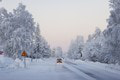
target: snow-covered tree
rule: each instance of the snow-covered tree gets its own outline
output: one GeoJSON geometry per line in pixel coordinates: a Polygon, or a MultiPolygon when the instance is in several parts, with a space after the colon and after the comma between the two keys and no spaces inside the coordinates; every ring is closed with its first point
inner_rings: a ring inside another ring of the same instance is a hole
{"type": "Polygon", "coordinates": [[[42,47],[42,54],[43,58],[49,58],[51,55],[51,51],[50,46],[46,40],[42,37],[42,43],[41,41],[42,45],[41,43],[42,47]]]}
{"type": "Polygon", "coordinates": [[[94,34],[93,35],[89,35],[87,42],[85,44],[83,51],[83,57],[81,58],[86,59],[93,61],[99,61],[101,59],[102,51],[101,52],[102,49],[104,37],[100,29],[98,28],[96,28],[96,30],[94,34]]]}
{"type": "Polygon", "coordinates": [[[7,26],[5,26],[5,22],[7,25],[6,21],[8,20],[9,14],[6,9],[2,8],[0,8],[0,45],[3,45],[4,44],[6,40],[6,36],[5,32],[7,31],[6,28],[7,30],[7,26]]]}
{"type": "MultiPolygon", "coordinates": [[[[10,22],[12,18],[12,14],[7,12],[7,10],[3,8],[1,8],[0,11],[0,44],[2,47],[3,48],[6,46],[7,42],[10,38],[12,31],[12,29],[10,32],[11,26],[8,26],[12,24],[10,22]]],[[[12,43],[10,41],[10,43],[8,45],[12,43]]],[[[9,48],[12,49],[12,48],[13,47],[9,48]]],[[[9,50],[12,51],[14,50],[9,50]]],[[[11,56],[10,54],[9,56],[11,56]]]]}
{"type": "Polygon", "coordinates": [[[110,16],[108,20],[108,24],[107,29],[105,29],[103,33],[104,33],[105,39],[103,48],[103,52],[104,56],[103,55],[104,62],[109,63],[119,63],[120,65],[120,34],[119,36],[120,32],[120,0],[110,0],[110,8],[111,6],[110,16]]]}
{"type": "Polygon", "coordinates": [[[18,52],[21,51],[26,51],[28,54],[29,57],[30,55],[31,54],[36,50],[37,57],[41,57],[41,55],[44,56],[48,56],[50,53],[50,47],[46,41],[41,35],[40,32],[39,25],[36,25],[32,16],[26,9],[26,6],[20,3],[18,7],[16,9],[15,8],[11,14],[11,12],[9,13],[3,8],[0,9],[0,45],[2,45],[2,47],[7,56],[15,58],[20,56],[17,56],[22,54],[18,52]]]}
{"type": "Polygon", "coordinates": [[[51,51],[51,57],[57,57],[55,55],[56,49],[54,47],[51,51]]]}
{"type": "Polygon", "coordinates": [[[98,30],[97,31],[96,38],[94,34],[88,39],[91,39],[87,41],[84,49],[84,57],[82,58],[88,59],[94,61],[96,61],[108,63],[119,63],[120,65],[120,34],[119,36],[120,32],[120,0],[110,0],[110,8],[111,6],[110,16],[108,20],[106,21],[108,21],[108,25],[107,27],[102,33],[98,30]],[[100,32],[101,34],[99,35],[100,32]]]}
{"type": "Polygon", "coordinates": [[[110,27],[114,25],[120,24],[119,20],[120,22],[120,0],[109,0],[110,4],[111,11],[110,12],[110,18],[108,20],[108,27],[110,27]]]}
{"type": "Polygon", "coordinates": [[[6,31],[4,31],[5,36],[4,36],[6,40],[5,42],[6,44],[4,48],[5,53],[8,54],[9,57],[11,53],[12,57],[17,57],[18,53],[17,55],[18,52],[16,51],[20,50],[24,51],[24,50],[29,54],[31,51],[31,49],[30,49],[32,45],[33,41],[33,35],[34,37],[33,33],[35,32],[35,23],[33,19],[31,14],[25,9],[25,5],[24,5],[20,3],[18,7],[15,9],[14,10],[13,15],[12,12],[9,16],[11,17],[7,17],[3,23],[2,24],[3,29],[2,30],[5,28],[6,31]]]}
{"type": "Polygon", "coordinates": [[[68,53],[68,58],[75,59],[80,59],[82,56],[82,52],[84,44],[84,41],[83,36],[77,36],[76,40],[72,41],[71,42],[69,49],[67,53],[68,53]]]}
{"type": "Polygon", "coordinates": [[[35,29],[35,30],[34,39],[35,37],[34,41],[33,50],[31,54],[32,57],[37,58],[41,58],[42,56],[41,51],[40,53],[41,49],[40,51],[41,47],[41,44],[40,46],[41,42],[41,38],[42,38],[40,34],[40,30],[39,25],[38,23],[36,28],[35,29]]]}

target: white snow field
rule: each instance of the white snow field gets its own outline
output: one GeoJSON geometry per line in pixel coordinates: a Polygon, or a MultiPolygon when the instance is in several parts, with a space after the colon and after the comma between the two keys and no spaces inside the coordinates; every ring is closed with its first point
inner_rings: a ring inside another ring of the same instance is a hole
{"type": "Polygon", "coordinates": [[[56,61],[56,59],[54,59],[50,58],[52,59],[35,60],[32,61],[34,62],[30,62],[30,59],[27,59],[27,67],[25,68],[24,69],[23,62],[19,60],[16,60],[12,63],[14,64],[8,64],[10,65],[6,68],[1,68],[0,71],[0,80],[120,80],[120,71],[113,70],[109,70],[105,68],[106,67],[101,64],[93,63],[89,62],[85,62],[78,60],[80,61],[71,61],[65,60],[67,61],[63,60],[65,61],[61,64],[57,64],[56,61]]]}

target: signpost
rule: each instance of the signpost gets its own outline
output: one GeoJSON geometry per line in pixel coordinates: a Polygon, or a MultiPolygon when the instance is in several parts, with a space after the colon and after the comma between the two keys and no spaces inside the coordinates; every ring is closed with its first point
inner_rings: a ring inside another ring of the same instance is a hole
{"type": "Polygon", "coordinates": [[[21,55],[22,56],[24,57],[24,68],[26,68],[26,61],[25,56],[26,58],[27,54],[24,50],[21,55]]]}

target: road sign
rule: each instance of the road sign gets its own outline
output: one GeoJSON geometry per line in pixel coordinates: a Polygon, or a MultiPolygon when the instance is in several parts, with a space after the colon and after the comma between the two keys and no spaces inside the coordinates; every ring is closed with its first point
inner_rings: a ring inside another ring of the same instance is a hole
{"type": "Polygon", "coordinates": [[[25,57],[27,56],[27,54],[24,50],[21,55],[25,57]]]}
{"type": "Polygon", "coordinates": [[[26,61],[25,56],[26,58],[27,54],[24,50],[21,55],[24,57],[24,68],[26,68],[26,61]]]}

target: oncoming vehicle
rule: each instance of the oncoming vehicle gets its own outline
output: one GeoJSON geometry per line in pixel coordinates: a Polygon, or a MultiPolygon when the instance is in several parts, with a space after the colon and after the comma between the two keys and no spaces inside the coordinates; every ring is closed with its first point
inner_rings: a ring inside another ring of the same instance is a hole
{"type": "Polygon", "coordinates": [[[62,59],[60,58],[58,58],[57,61],[57,63],[62,63],[62,59]]]}

